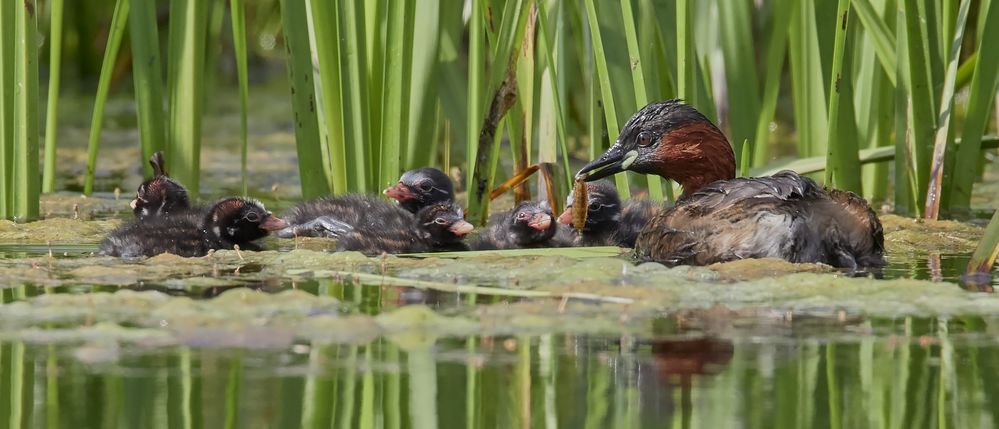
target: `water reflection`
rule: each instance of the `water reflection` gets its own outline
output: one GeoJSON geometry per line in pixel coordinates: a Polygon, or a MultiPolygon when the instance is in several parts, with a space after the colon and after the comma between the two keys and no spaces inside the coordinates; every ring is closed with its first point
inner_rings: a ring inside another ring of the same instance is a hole
{"type": "Polygon", "coordinates": [[[980,344],[972,334],[988,326],[982,319],[956,320],[909,319],[873,322],[873,334],[837,340],[782,336],[740,340],[706,336],[639,340],[627,348],[621,339],[555,335],[404,341],[381,339],[362,345],[295,344],[282,350],[252,351],[180,347],[168,350],[122,349],[116,363],[83,363],[74,356],[80,346],[43,346],[0,340],[0,420],[12,427],[449,427],[495,428],[526,427],[863,427],[988,426],[999,399],[999,351],[994,344],[980,344]]]}

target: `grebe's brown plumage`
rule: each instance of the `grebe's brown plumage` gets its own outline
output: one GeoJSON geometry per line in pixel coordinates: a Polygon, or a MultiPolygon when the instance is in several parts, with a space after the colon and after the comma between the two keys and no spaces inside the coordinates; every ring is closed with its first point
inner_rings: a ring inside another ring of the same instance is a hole
{"type": "Polygon", "coordinates": [[[820,262],[843,268],[858,269],[883,266],[883,232],[879,220],[866,201],[852,193],[836,190],[824,191],[811,180],[790,171],[783,171],[773,176],[754,178],[735,178],[735,158],[731,147],[720,130],[693,108],[675,99],[646,106],[628,121],[615,144],[598,159],[583,167],[576,176],[588,181],[599,179],[626,170],[659,175],[683,185],[684,192],[674,208],[665,209],[651,219],[636,239],[636,255],[640,258],[672,264],[691,264],[700,265],[746,258],[776,257],[793,262],[820,262]]]}

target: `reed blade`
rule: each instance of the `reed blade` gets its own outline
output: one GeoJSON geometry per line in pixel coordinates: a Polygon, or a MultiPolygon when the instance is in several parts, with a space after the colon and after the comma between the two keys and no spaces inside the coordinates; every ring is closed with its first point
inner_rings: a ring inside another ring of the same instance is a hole
{"type": "Polygon", "coordinates": [[[911,137],[908,145],[911,156],[908,160],[911,164],[906,167],[914,173],[911,178],[913,202],[917,215],[921,215],[925,205],[926,192],[929,179],[930,155],[934,130],[936,129],[935,100],[927,48],[929,41],[924,21],[926,17],[922,8],[917,4],[919,0],[905,0],[901,2],[905,22],[898,24],[905,29],[908,60],[904,70],[911,110],[908,133],[911,137]]]}
{"type": "Polygon", "coordinates": [[[853,84],[849,79],[843,80],[844,70],[850,71],[844,64],[850,12],[850,0],[839,0],[836,15],[838,25],[835,31],[829,94],[828,115],[827,154],[831,163],[825,171],[825,184],[845,190],[861,193],[860,176],[856,173],[861,167],[857,158],[858,144],[854,136],[849,135],[855,126],[851,101],[853,84]],[[846,98],[847,103],[840,103],[840,98],[846,98]]]}
{"type": "Polygon", "coordinates": [[[771,133],[770,127],[775,115],[780,87],[781,71],[786,58],[787,47],[788,27],[791,19],[793,7],[784,7],[775,4],[773,20],[767,40],[767,46],[765,64],[765,79],[763,94],[757,120],[754,137],[751,143],[753,151],[753,160],[752,164],[761,165],[769,161],[770,157],[769,137],[771,133]]]}
{"type": "Polygon", "coordinates": [[[340,29],[338,15],[338,4],[333,2],[310,0],[307,6],[307,13],[310,50],[314,54],[312,67],[307,71],[312,74],[313,89],[317,95],[315,112],[309,112],[318,119],[319,148],[304,148],[305,151],[322,154],[320,160],[322,175],[327,188],[325,192],[316,190],[320,193],[344,193],[348,191],[348,179],[349,174],[346,160],[344,112],[343,107],[343,82],[341,72],[340,29]]]}
{"type": "Polygon", "coordinates": [[[970,6],[970,0],[962,0],[960,6],[952,40],[948,49],[949,55],[946,72],[943,83],[938,120],[939,126],[936,131],[934,141],[929,182],[927,192],[924,213],[924,217],[928,219],[938,219],[941,205],[945,159],[951,138],[950,129],[951,116],[954,106],[954,97],[958,66],[965,27],[970,6]]]}
{"type": "Polygon", "coordinates": [[[294,118],[294,125],[302,194],[304,198],[313,198],[329,193],[331,189],[325,173],[318,123],[314,104],[316,99],[314,89],[312,59],[307,30],[307,20],[305,6],[302,2],[291,0],[281,0],[281,14],[286,46],[288,53],[288,69],[294,118]]]}
{"type": "Polygon", "coordinates": [[[13,97],[13,198],[13,218],[20,220],[30,220],[38,217],[40,188],[39,153],[38,61],[37,42],[37,2],[33,0],[25,0],[16,4],[14,32],[15,57],[13,81],[17,89],[13,97]]]}
{"type": "Polygon", "coordinates": [[[245,0],[230,0],[230,15],[233,47],[236,65],[239,89],[240,107],[240,164],[242,195],[248,195],[248,173],[247,169],[248,147],[248,112],[249,94],[247,40],[245,0]]]}
{"type": "MultiPolygon", "coordinates": [[[[643,64],[634,15],[632,10],[631,1],[621,1],[621,8],[623,25],[629,56],[636,103],[635,112],[649,103],[643,64]]],[[[646,175],[648,189],[650,199],[654,201],[663,201],[663,192],[661,178],[656,175],[646,175]]]]}
{"type": "MultiPolygon", "coordinates": [[[[620,130],[611,83],[611,79],[608,69],[607,60],[594,2],[588,0],[585,5],[593,52],[593,57],[596,67],[596,74],[599,84],[601,104],[603,108],[605,122],[609,133],[616,135],[620,130]]],[[[631,196],[626,174],[617,174],[614,179],[621,198],[626,199],[631,196]]],[[[592,134],[591,139],[596,138],[592,134]]]]}
{"type": "Polygon", "coordinates": [[[989,223],[981,240],[975,250],[969,262],[966,273],[986,273],[991,271],[999,255],[999,209],[993,215],[989,223]]]}
{"type": "MultiPolygon", "coordinates": [[[[736,0],[719,6],[721,46],[724,60],[725,80],[725,91],[727,95],[728,114],[726,119],[730,128],[729,138],[733,144],[738,163],[742,164],[743,142],[753,138],[756,130],[756,120],[760,115],[760,97],[752,27],[751,2],[743,0],[736,0]]],[[[779,7],[776,9],[788,9],[779,7]]]]}
{"type": "MultiPolygon", "coordinates": [[[[949,209],[963,211],[970,208],[971,193],[978,169],[970,167],[978,164],[980,143],[989,121],[989,113],[993,99],[999,86],[999,55],[980,55],[975,67],[970,89],[970,94],[967,104],[967,114],[961,133],[961,144],[957,150],[955,165],[963,167],[955,168],[949,188],[950,196],[949,209]]],[[[979,41],[977,53],[999,52],[999,4],[993,3],[988,9],[987,14],[984,18],[985,25],[979,41]]]]}
{"type": "Polygon", "coordinates": [[[56,161],[56,151],[57,131],[62,62],[62,48],[64,5],[64,0],[50,0],[49,72],[46,119],[45,123],[44,160],[42,187],[42,192],[55,192],[56,161]]]}
{"type": "Polygon", "coordinates": [[[186,186],[190,194],[195,198],[200,194],[201,124],[204,100],[205,58],[209,2],[200,0],[176,0],[171,3],[171,17],[169,31],[169,59],[173,72],[168,74],[169,86],[169,107],[167,163],[171,166],[171,175],[186,186]]]}
{"type": "MultiPolygon", "coordinates": [[[[138,164],[143,166],[143,177],[150,177],[153,173],[146,160],[150,159],[154,153],[165,149],[165,131],[166,117],[163,107],[163,79],[161,70],[162,66],[160,59],[160,41],[157,25],[157,12],[155,3],[147,0],[137,0],[129,10],[129,26],[134,88],[141,146],[141,157],[138,164]]],[[[172,173],[177,169],[168,161],[172,173]]]]}
{"type": "MultiPolygon", "coordinates": [[[[0,147],[0,218],[7,219],[13,214],[14,179],[13,168],[14,163],[13,154],[14,145],[6,142],[13,142],[14,120],[14,66],[16,62],[14,37],[0,37],[0,139],[4,142],[0,147]]],[[[15,8],[16,2],[0,2],[0,34],[12,34],[15,30],[15,8]]]]}
{"type": "Polygon", "coordinates": [[[382,83],[379,78],[374,82],[369,82],[367,54],[367,43],[364,24],[365,20],[365,8],[355,2],[342,2],[337,10],[339,15],[337,25],[341,25],[342,41],[339,46],[343,76],[340,78],[347,84],[342,86],[345,109],[341,110],[343,114],[345,164],[349,165],[346,172],[347,188],[353,191],[366,192],[373,183],[369,178],[369,160],[378,152],[369,146],[369,131],[372,126],[373,117],[369,114],[369,104],[376,104],[380,111],[380,103],[375,103],[369,100],[369,88],[376,83],[379,88],[382,83]]]}
{"type": "Polygon", "coordinates": [[[117,57],[129,14],[130,5],[129,0],[117,0],[112,18],[103,62],[101,68],[94,104],[88,142],[86,174],[84,180],[84,195],[90,195],[93,191],[94,177],[104,112],[117,57]]]}
{"type": "Polygon", "coordinates": [[[409,78],[412,67],[412,19],[414,11],[411,2],[403,0],[389,0],[388,5],[388,21],[386,38],[384,96],[382,103],[382,110],[384,114],[383,131],[381,142],[381,157],[378,187],[383,188],[395,183],[401,173],[400,148],[403,143],[408,141],[409,121],[409,109],[403,106],[409,106],[410,91],[409,78]]]}

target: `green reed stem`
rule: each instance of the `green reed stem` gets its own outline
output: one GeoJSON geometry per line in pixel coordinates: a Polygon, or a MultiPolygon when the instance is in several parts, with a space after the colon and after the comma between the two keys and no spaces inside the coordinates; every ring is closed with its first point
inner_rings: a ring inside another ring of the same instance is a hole
{"type": "MultiPolygon", "coordinates": [[[[955,165],[961,167],[955,169],[949,189],[951,194],[949,206],[951,210],[966,210],[970,207],[971,191],[979,169],[970,166],[977,165],[982,136],[990,119],[988,114],[999,84],[999,55],[980,55],[975,67],[970,90],[970,95],[967,105],[967,113],[961,134],[961,144],[957,151],[955,165]]],[[[985,24],[979,43],[977,53],[994,53],[999,51],[999,4],[992,3],[984,19],[985,24]]]]}
{"type": "Polygon", "coordinates": [[[245,0],[230,0],[230,15],[233,45],[239,86],[240,108],[240,150],[241,182],[243,195],[248,195],[248,172],[247,168],[248,148],[248,71],[245,0]]]}
{"type": "Polygon", "coordinates": [[[970,6],[970,0],[962,0],[951,45],[948,50],[949,54],[940,102],[940,107],[938,117],[938,127],[935,134],[931,164],[930,177],[927,191],[924,212],[924,217],[930,219],[938,219],[942,198],[944,167],[949,145],[953,137],[950,132],[951,113],[954,107],[954,97],[958,66],[965,26],[970,6]]]}
{"type": "Polygon", "coordinates": [[[566,177],[566,186],[569,186],[573,180],[568,157],[568,149],[566,144],[568,137],[558,83],[557,70],[556,63],[552,53],[552,49],[547,38],[548,31],[547,8],[542,4],[538,9],[539,48],[546,62],[547,71],[542,74],[548,75],[548,82],[550,89],[552,105],[554,109],[554,116],[559,148],[561,152],[563,167],[566,177]]]}
{"type": "MultiPolygon", "coordinates": [[[[726,89],[729,109],[728,118],[730,137],[739,165],[747,164],[742,161],[742,154],[750,151],[743,150],[743,143],[754,137],[756,120],[760,115],[760,101],[753,33],[753,24],[751,12],[752,3],[743,1],[735,1],[724,7],[718,7],[719,16],[720,38],[724,61],[726,89]]],[[[777,9],[789,9],[778,5],[777,9]]]]}
{"type": "Polygon", "coordinates": [[[924,10],[917,5],[917,0],[904,0],[901,4],[905,22],[898,25],[905,27],[907,44],[908,66],[905,70],[911,109],[911,115],[908,133],[911,137],[909,145],[912,156],[908,167],[915,173],[910,179],[914,185],[912,196],[917,216],[921,215],[925,205],[926,190],[929,178],[929,154],[936,125],[935,100],[927,55],[928,37],[926,33],[924,10]]]}
{"type": "Polygon", "coordinates": [[[113,72],[129,13],[129,0],[117,0],[112,18],[106,47],[95,98],[88,143],[87,168],[84,183],[84,195],[90,195],[93,191],[94,177],[102,123],[113,72]]]}
{"type": "Polygon", "coordinates": [[[184,184],[195,198],[199,195],[200,180],[201,123],[203,107],[207,21],[209,2],[201,0],[176,0],[171,3],[171,16],[169,32],[170,55],[169,59],[174,72],[169,75],[170,91],[169,119],[168,130],[170,147],[167,153],[167,160],[171,166],[171,175],[184,184]]]}
{"type": "Polygon", "coordinates": [[[316,118],[313,67],[307,27],[306,6],[301,2],[290,0],[281,0],[281,15],[286,47],[288,51],[288,68],[293,111],[295,119],[294,124],[302,194],[304,198],[312,198],[327,194],[330,190],[323,159],[318,122],[316,118]]]}
{"type": "Polygon", "coordinates": [[[751,143],[753,151],[753,164],[762,165],[770,159],[770,146],[769,141],[770,127],[775,115],[780,87],[781,71],[786,57],[788,30],[793,8],[777,4],[774,8],[773,23],[770,27],[770,32],[767,39],[767,46],[765,64],[765,80],[762,99],[757,119],[754,137],[751,143]]]}
{"type": "MultiPolygon", "coordinates": [[[[642,59],[632,6],[630,1],[621,1],[621,7],[625,36],[630,59],[632,82],[634,87],[636,104],[636,111],[647,105],[649,101],[642,59]]],[[[649,194],[650,199],[654,201],[663,201],[663,192],[661,178],[656,175],[646,175],[649,194]]]]}
{"type": "Polygon", "coordinates": [[[401,144],[408,141],[409,121],[409,105],[410,91],[409,78],[412,68],[412,28],[415,3],[404,0],[389,0],[389,6],[386,38],[384,86],[385,90],[382,102],[382,110],[384,117],[381,151],[378,187],[383,188],[395,183],[401,173],[401,144]]]}
{"type": "Polygon", "coordinates": [[[382,86],[381,72],[368,74],[367,45],[370,41],[366,39],[365,28],[365,8],[355,2],[342,2],[339,9],[342,39],[340,50],[345,78],[346,85],[342,86],[344,93],[344,104],[347,108],[342,111],[346,118],[344,122],[346,143],[345,148],[347,159],[352,161],[346,176],[351,189],[360,192],[368,191],[369,185],[374,183],[369,177],[369,161],[379,152],[370,146],[369,141],[376,141],[376,134],[368,134],[372,127],[373,116],[369,114],[369,104],[377,106],[375,110],[380,110],[381,103],[371,97],[378,92],[368,92],[372,86],[382,86]]]}
{"type": "Polygon", "coordinates": [[[894,42],[892,42],[891,31],[886,23],[879,16],[869,1],[856,1],[852,3],[852,7],[864,29],[871,39],[878,59],[882,66],[892,86],[896,86],[896,78],[895,71],[897,67],[897,60],[894,42]]]}
{"type": "MultiPolygon", "coordinates": [[[[13,141],[14,121],[14,66],[16,61],[14,37],[0,37],[0,139],[5,143],[0,146],[0,218],[8,218],[13,214],[14,174],[13,144],[5,144],[13,141]]],[[[15,30],[15,12],[16,2],[0,2],[0,34],[12,34],[15,30]]]]}
{"type": "Polygon", "coordinates": [[[825,141],[828,135],[827,124],[827,108],[823,74],[819,45],[818,32],[816,27],[814,3],[807,2],[797,2],[792,6],[794,10],[789,28],[789,56],[795,123],[797,134],[798,156],[814,156],[826,153],[825,141]]]}
{"type": "Polygon", "coordinates": [[[307,6],[311,8],[308,13],[310,37],[319,68],[318,73],[314,73],[311,67],[304,72],[312,74],[312,79],[317,79],[313,86],[319,98],[317,111],[311,113],[318,116],[320,128],[320,146],[324,142],[325,150],[319,149],[324,155],[321,162],[327,180],[331,180],[333,193],[343,193],[348,191],[348,180],[349,170],[346,159],[344,111],[342,106],[343,94],[343,83],[341,71],[340,30],[338,15],[338,3],[318,0],[311,0],[307,6]]]}
{"type": "Polygon", "coordinates": [[[471,14],[468,25],[469,29],[468,40],[468,87],[466,141],[466,182],[465,189],[469,196],[467,203],[471,212],[475,201],[471,193],[477,186],[472,169],[476,163],[480,127],[483,117],[483,110],[485,106],[484,89],[484,80],[486,76],[484,71],[485,51],[483,20],[483,2],[473,1],[471,5],[471,14]]]}
{"type": "Polygon", "coordinates": [[[37,42],[37,4],[35,0],[25,0],[17,4],[15,15],[15,51],[14,82],[17,88],[14,95],[13,114],[13,127],[14,193],[13,216],[22,220],[32,219],[38,217],[40,189],[38,131],[38,65],[37,42]]]}
{"type": "MultiPolygon", "coordinates": [[[[160,41],[157,25],[157,12],[155,2],[140,0],[131,5],[129,16],[130,44],[133,57],[132,66],[138,125],[142,150],[139,165],[143,165],[144,177],[152,176],[152,171],[147,161],[154,153],[165,149],[165,128],[166,118],[163,107],[163,82],[160,55],[160,41]]],[[[173,173],[173,165],[169,164],[173,173]]]]}
{"type": "Polygon", "coordinates": [[[850,10],[850,0],[839,0],[838,5],[830,84],[828,92],[829,100],[828,108],[827,153],[830,162],[828,167],[825,171],[825,183],[841,189],[857,192],[861,191],[860,177],[858,173],[860,166],[857,154],[859,149],[856,140],[840,134],[845,129],[854,127],[854,118],[849,114],[841,121],[840,117],[843,110],[852,111],[849,98],[842,109],[840,103],[841,93],[852,94],[848,87],[854,84],[848,79],[843,79],[844,69],[844,59],[850,10]]]}
{"type": "Polygon", "coordinates": [[[46,120],[45,124],[44,163],[42,185],[42,192],[53,192],[55,185],[57,127],[61,74],[64,0],[50,0],[49,73],[46,120]]]}
{"type": "Polygon", "coordinates": [[[986,273],[991,271],[999,255],[999,210],[994,212],[982,238],[975,250],[970,260],[966,271],[969,273],[976,272],[986,273]]]}
{"type": "MultiPolygon", "coordinates": [[[[606,124],[610,134],[616,134],[620,131],[611,84],[611,78],[608,70],[607,59],[599,26],[596,9],[594,2],[586,1],[585,5],[593,52],[593,58],[595,62],[606,124]]],[[[631,197],[626,174],[615,175],[615,182],[621,198],[626,199],[631,197]]],[[[597,136],[591,135],[591,140],[597,136]]]]}

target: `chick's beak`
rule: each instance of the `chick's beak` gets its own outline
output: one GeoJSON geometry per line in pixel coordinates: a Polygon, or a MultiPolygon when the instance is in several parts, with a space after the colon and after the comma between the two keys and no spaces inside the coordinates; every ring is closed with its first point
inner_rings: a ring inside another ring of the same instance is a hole
{"type": "Polygon", "coordinates": [[[551,225],[552,217],[551,215],[541,212],[543,213],[537,213],[532,217],[528,223],[528,226],[538,231],[545,231],[549,229],[551,225]]]}
{"type": "Polygon", "coordinates": [[[584,166],[576,175],[576,180],[593,181],[627,170],[637,157],[639,152],[633,150],[625,151],[619,143],[616,143],[597,159],[584,166]]]}
{"type": "Polygon", "coordinates": [[[392,198],[400,202],[407,201],[417,198],[417,195],[406,185],[399,181],[398,183],[385,189],[383,193],[390,198],[392,198]]]}
{"type": "Polygon", "coordinates": [[[448,230],[457,236],[463,236],[469,233],[474,230],[474,226],[470,223],[464,220],[458,220],[449,227],[448,230]]]}
{"type": "Polygon", "coordinates": [[[562,224],[569,225],[573,224],[573,211],[571,206],[566,208],[564,212],[560,215],[557,221],[562,224]]]}
{"type": "Polygon", "coordinates": [[[260,230],[270,231],[274,231],[283,229],[287,227],[288,223],[282,219],[272,215],[268,215],[264,220],[259,226],[260,230]]]}

